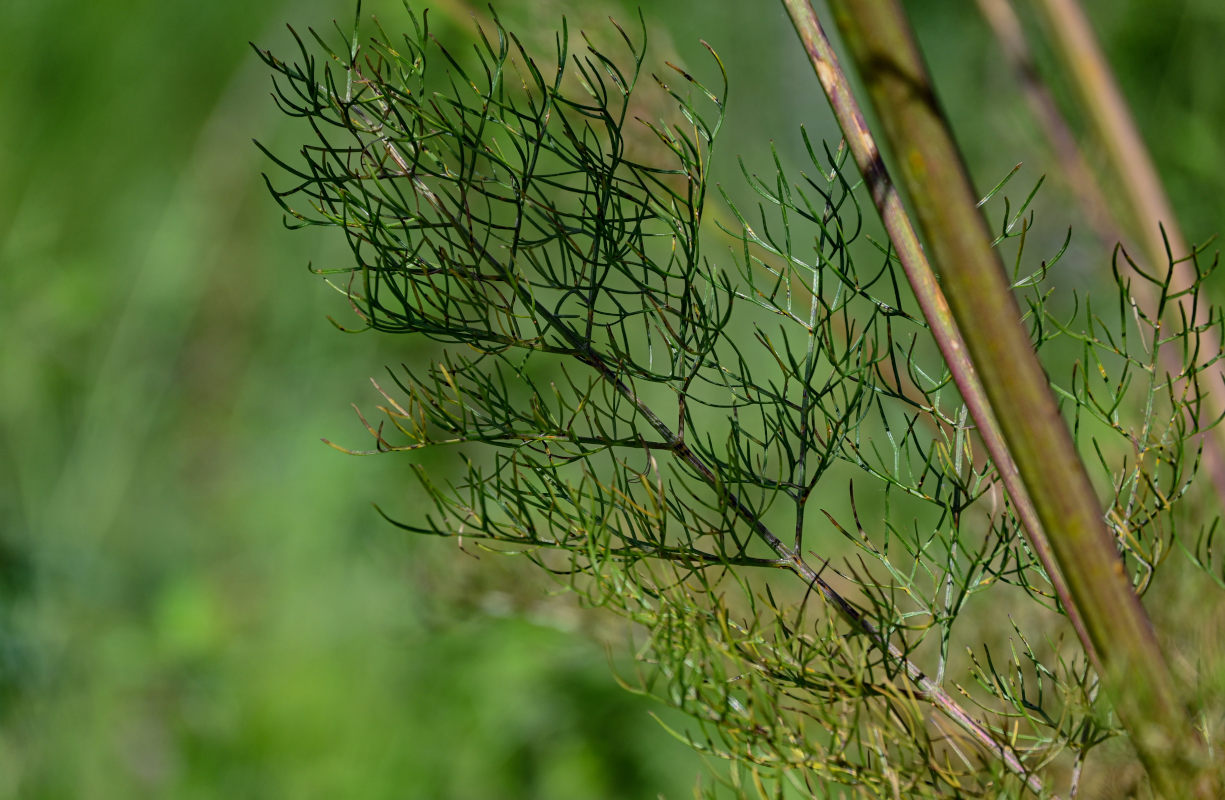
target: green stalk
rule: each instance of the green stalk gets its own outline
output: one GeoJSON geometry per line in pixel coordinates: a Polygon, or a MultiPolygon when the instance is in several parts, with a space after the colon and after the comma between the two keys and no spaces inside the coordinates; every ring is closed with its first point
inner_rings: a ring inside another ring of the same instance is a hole
{"type": "MultiPolygon", "coordinates": [[[[1014,505],[1017,514],[1075,629],[1084,640],[1083,624],[1050,551],[1043,530],[1006,446],[946,301],[920,245],[913,226],[865,122],[843,70],[808,0],[783,0],[841,128],[857,166],[864,175],[874,176],[869,185],[872,198],[939,348],[1014,505]]],[[[1009,747],[989,736],[983,738],[984,728],[964,715],[941,707],[950,718],[974,735],[977,742],[1020,776],[1035,795],[1044,792],[1037,776],[1029,772],[1009,747]]]]}
{"type": "Polygon", "coordinates": [[[980,13],[991,28],[1024,94],[1034,116],[1043,130],[1058,165],[1058,177],[1076,197],[1102,246],[1108,251],[1123,241],[1124,237],[1111,212],[1109,203],[1070,126],[1061,112],[1053,94],[1042,80],[1020,21],[1009,0],[977,0],[980,13]]]}
{"type": "Polygon", "coordinates": [[[1207,757],[1159,647],[1152,625],[1126,577],[1116,545],[1025,329],[1003,265],[994,249],[962,160],[941,110],[903,9],[897,0],[831,0],[830,5],[853,59],[857,63],[896,159],[954,316],[1030,497],[1088,635],[1087,649],[1097,654],[1103,685],[1157,789],[1168,797],[1218,797],[1207,774],[1207,757]]]}
{"type": "MultiPolygon", "coordinates": [[[[1121,199],[1152,273],[1160,275],[1174,255],[1172,290],[1180,292],[1198,283],[1195,262],[1186,258],[1192,254],[1149,152],[1086,15],[1075,0],[1036,0],[1059,56],[1107,154],[1110,167],[1119,182],[1121,199]]],[[[1209,303],[1194,303],[1190,295],[1177,296],[1177,306],[1191,327],[1202,328],[1200,345],[1204,353],[1219,353],[1222,344],[1215,328],[1210,325],[1209,303]]],[[[1218,427],[1215,432],[1203,434],[1205,463],[1219,496],[1225,497],[1225,427],[1218,427]]],[[[1211,420],[1225,414],[1225,388],[1218,369],[1201,384],[1209,406],[1204,416],[1211,420]]],[[[1177,376],[1183,368],[1171,354],[1163,350],[1163,363],[1168,373],[1177,376]]],[[[1175,315],[1169,321],[1182,324],[1175,315]]],[[[1150,306],[1157,307],[1151,297],[1150,306]]]]}
{"type": "MultiPolygon", "coordinates": [[[[1123,198],[1151,267],[1159,269],[1167,263],[1166,238],[1175,257],[1182,258],[1190,253],[1158,174],[1084,12],[1074,0],[1038,0],[1034,4],[1044,17],[1056,49],[1105,148],[1113,169],[1121,183],[1123,198]]],[[[1183,262],[1175,268],[1180,284],[1174,288],[1185,288],[1196,282],[1189,263],[1183,262]]]]}
{"type": "Polygon", "coordinates": [[[1088,638],[1075,605],[1051,553],[1044,530],[1022,482],[950,310],[904,206],[852,92],[850,84],[809,0],[782,0],[803,43],[860,172],[868,178],[872,198],[934,338],[989,455],[1012,502],[1017,516],[1027,533],[1033,549],[1048,574],[1054,590],[1082,641],[1088,638]]]}

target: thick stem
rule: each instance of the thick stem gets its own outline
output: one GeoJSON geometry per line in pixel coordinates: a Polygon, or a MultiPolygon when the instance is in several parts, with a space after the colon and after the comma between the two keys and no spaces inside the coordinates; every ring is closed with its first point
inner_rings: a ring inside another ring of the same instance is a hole
{"type": "Polygon", "coordinates": [[[989,454],[1013,503],[1017,514],[1072,623],[1083,640],[1088,640],[1079,615],[1051,554],[1044,531],[1008,451],[947,302],[920,245],[914,229],[833,50],[808,0],[783,0],[787,8],[858,167],[867,180],[871,195],[922,311],[989,454]]]}
{"type": "Polygon", "coordinates": [[[1157,788],[1170,797],[1215,797],[1206,774],[1206,758],[1147,617],[1126,575],[1114,540],[1025,329],[1002,263],[994,250],[959,151],[952,137],[899,0],[831,0],[830,4],[849,49],[859,68],[896,159],[954,316],[1039,519],[1084,624],[1087,649],[1097,654],[1103,684],[1157,788]]]}
{"type": "Polygon", "coordinates": [[[948,305],[863,116],[838,59],[809,0],[783,0],[787,8],[858,167],[868,181],[872,198],[930,329],[987,450],[1014,505],[1015,511],[1069,618],[1082,640],[1088,641],[1082,623],[1053,558],[1045,534],[1006,445],[948,305]]]}

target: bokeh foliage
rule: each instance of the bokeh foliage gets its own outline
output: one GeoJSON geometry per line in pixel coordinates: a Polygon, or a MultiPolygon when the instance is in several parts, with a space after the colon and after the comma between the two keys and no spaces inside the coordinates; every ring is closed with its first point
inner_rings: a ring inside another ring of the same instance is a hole
{"type": "Polygon", "coordinates": [[[352,16],[350,4],[130,4],[128,10],[50,2],[6,9],[6,28],[16,41],[0,92],[24,113],[0,121],[5,201],[0,203],[6,324],[32,332],[2,358],[4,573],[0,794],[7,797],[256,796],[518,797],[631,796],[688,792],[694,767],[673,778],[673,765],[691,756],[649,717],[652,703],[630,702],[611,676],[597,624],[547,595],[528,575],[411,544],[380,520],[370,503],[406,494],[407,477],[354,462],[319,441],[360,435],[349,404],[364,381],[396,356],[376,342],[338,335],[325,323],[336,295],[311,281],[304,264],[340,255],[326,240],[288,238],[269,207],[252,136],[279,130],[266,76],[247,42],[290,40],[283,26],[292,16],[352,16]]]}

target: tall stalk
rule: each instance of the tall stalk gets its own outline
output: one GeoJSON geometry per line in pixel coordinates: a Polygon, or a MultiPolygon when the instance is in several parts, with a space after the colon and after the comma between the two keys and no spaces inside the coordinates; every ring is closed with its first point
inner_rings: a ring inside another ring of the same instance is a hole
{"type": "Polygon", "coordinates": [[[1071,127],[1063,115],[1050,88],[1042,80],[1019,18],[1009,0],[977,0],[980,12],[994,34],[1002,52],[1014,73],[1034,116],[1044,133],[1059,167],[1057,174],[1077,199],[1100,244],[1107,249],[1112,249],[1123,240],[1123,233],[1113,216],[1106,195],[1083,152],[1071,127]]]}
{"type": "MultiPolygon", "coordinates": [[[[868,176],[872,198],[933,336],[982,439],[1033,547],[1081,640],[1088,641],[1080,616],[1054,559],[1036,511],[1026,491],[947,302],[859,106],[851,90],[850,84],[809,0],[784,0],[784,4],[800,37],[861,174],[868,176]]],[[[1089,657],[1097,659],[1091,648],[1089,657]]]]}
{"type": "Polygon", "coordinates": [[[901,4],[894,0],[831,0],[831,8],[850,52],[861,73],[917,215],[953,313],[1024,482],[1085,625],[1086,647],[1097,653],[1105,689],[1157,788],[1168,797],[1217,797],[1206,775],[1204,754],[1148,618],[1124,572],[1115,542],[1023,325],[1019,309],[980,211],[959,150],[954,142],[901,4]]]}
{"type": "MultiPolygon", "coordinates": [[[[1194,302],[1187,290],[1199,283],[1196,261],[1141,134],[1084,11],[1075,0],[1036,0],[1060,59],[1108,157],[1110,168],[1121,188],[1120,197],[1132,233],[1139,242],[1149,269],[1160,271],[1173,260],[1173,291],[1177,301],[1174,306],[1192,328],[1202,329],[1201,346],[1204,353],[1219,353],[1222,344],[1211,324],[1208,304],[1194,302]]],[[[1206,466],[1219,496],[1225,497],[1225,428],[1219,427],[1203,436],[1206,466]]],[[[1225,415],[1225,383],[1218,378],[1202,384],[1208,407],[1202,423],[1225,415]]],[[[1163,353],[1167,371],[1176,377],[1180,371],[1171,354],[1163,353]]]]}

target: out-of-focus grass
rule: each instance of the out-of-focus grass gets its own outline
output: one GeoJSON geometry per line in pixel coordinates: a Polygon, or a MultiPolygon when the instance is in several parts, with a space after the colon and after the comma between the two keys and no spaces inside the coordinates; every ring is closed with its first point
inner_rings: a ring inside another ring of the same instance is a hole
{"type": "MultiPolygon", "coordinates": [[[[684,796],[700,763],[647,716],[653,706],[618,690],[590,628],[611,623],[547,592],[547,583],[520,565],[489,557],[476,562],[442,542],[406,539],[371,512],[375,500],[396,511],[414,508],[407,468],[393,459],[354,459],[327,449],[318,437],[366,445],[348,404],[371,400],[364,380],[426,345],[337,333],[324,318],[346,314],[343,302],[303,268],[346,259],[336,238],[282,231],[258,173],[269,167],[249,141],[255,136],[283,152],[297,146],[302,132],[275,115],[265,76],[246,41],[288,50],[284,21],[303,27],[352,14],[348,3],[92,3],[46,0],[11,4],[5,11],[6,60],[0,86],[0,306],[5,333],[0,380],[0,797],[218,796],[500,798],[684,796]]],[[[1109,17],[1108,46],[1143,54],[1116,62],[1152,136],[1193,239],[1221,227],[1223,94],[1209,74],[1220,55],[1203,37],[1225,14],[1202,1],[1193,26],[1171,17],[1169,36],[1144,22],[1147,4],[1090,8],[1109,17]]],[[[766,164],[764,136],[777,136],[786,158],[796,159],[796,124],[829,118],[781,13],[679,0],[652,9],[684,57],[701,58],[698,36],[715,43],[733,72],[732,119],[721,155],[726,176],[736,175],[732,154],[766,164]]],[[[953,59],[984,64],[986,45],[967,41],[964,4],[942,3],[926,19],[923,35],[960,44],[938,50],[937,69],[956,90],[952,110],[975,107],[985,84],[953,59]]],[[[976,141],[1001,133],[1001,117],[985,114],[958,127],[976,141]]],[[[459,30],[466,13],[454,2],[440,3],[442,30],[459,30]]],[[[507,8],[508,16],[554,25],[551,10],[507,8]]],[[[395,3],[375,9],[395,28],[395,3]]],[[[1000,148],[1008,164],[1027,155],[1000,148]]]]}
{"type": "Polygon", "coordinates": [[[342,241],[283,231],[259,174],[268,166],[250,138],[292,150],[300,133],[279,118],[268,96],[270,80],[246,43],[289,47],[282,23],[325,25],[348,4],[92,4],[24,3],[5,11],[10,48],[0,98],[10,110],[0,123],[2,306],[9,338],[0,367],[4,390],[0,576],[0,795],[16,797],[637,797],[688,793],[697,759],[647,715],[655,707],[616,686],[602,648],[581,628],[593,624],[522,565],[478,563],[442,542],[407,540],[371,511],[372,500],[400,506],[412,488],[406,468],[388,460],[348,458],[322,445],[320,436],[366,445],[348,402],[367,399],[367,379],[420,345],[338,333],[325,318],[348,313],[341,298],[307,273],[305,264],[340,261],[342,241]]]}

